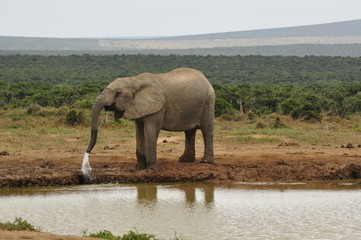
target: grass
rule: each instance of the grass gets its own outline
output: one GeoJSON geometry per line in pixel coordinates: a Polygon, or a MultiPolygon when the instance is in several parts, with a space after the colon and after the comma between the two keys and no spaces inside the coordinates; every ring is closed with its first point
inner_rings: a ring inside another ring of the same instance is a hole
{"type": "MultiPolygon", "coordinates": [[[[85,232],[84,235],[85,237],[116,240],[160,240],[153,235],[151,234],[142,233],[138,233],[138,231],[130,231],[122,236],[117,236],[113,235],[110,231],[106,230],[104,230],[97,233],[92,233],[88,235],[85,232]]],[[[5,223],[0,222],[0,229],[2,230],[13,231],[31,231],[40,232],[40,229],[35,227],[31,224],[25,220],[24,220],[20,217],[21,218],[17,218],[12,222],[3,222],[5,223]]],[[[176,236],[175,237],[170,240],[181,240],[181,238],[176,236]]]]}
{"type": "Polygon", "coordinates": [[[346,142],[356,143],[361,142],[361,136],[360,132],[361,124],[361,115],[353,115],[348,118],[324,117],[323,122],[307,122],[296,120],[286,116],[276,116],[270,115],[251,120],[245,120],[238,122],[218,121],[215,130],[215,136],[228,136],[228,142],[230,137],[233,137],[234,141],[253,144],[278,143],[277,139],[287,142],[297,142],[304,145],[331,145],[340,146],[346,142]]]}
{"type": "Polygon", "coordinates": [[[31,224],[25,220],[24,220],[21,218],[16,218],[14,222],[6,222],[4,223],[0,222],[0,228],[1,230],[16,231],[35,231],[39,232],[41,230],[37,228],[36,228],[31,224]]]}
{"type": "MultiPolygon", "coordinates": [[[[324,117],[321,123],[315,123],[299,121],[286,116],[280,116],[274,114],[254,119],[245,119],[241,121],[228,121],[217,119],[214,132],[215,142],[222,143],[265,144],[278,144],[282,141],[287,142],[297,142],[304,145],[329,145],[340,146],[349,142],[357,145],[361,143],[361,115],[356,115],[346,118],[324,117]]],[[[15,152],[20,151],[43,150],[70,149],[77,150],[81,152],[85,149],[89,142],[90,134],[90,113],[85,111],[85,121],[81,125],[73,126],[67,125],[64,121],[63,116],[58,114],[50,115],[44,114],[40,115],[28,114],[26,109],[16,109],[0,112],[0,139],[1,151],[15,152]]],[[[94,147],[102,149],[104,145],[113,146],[120,144],[122,148],[135,148],[135,131],[133,122],[121,119],[117,121],[114,120],[111,114],[102,111],[99,123],[98,144],[94,147]]],[[[184,134],[177,132],[169,132],[161,131],[160,136],[179,136],[179,141],[184,142],[184,134]]],[[[60,110],[51,109],[46,112],[60,112],[60,110]]],[[[202,134],[198,133],[197,138],[201,139],[202,134]]]]}
{"type": "MultiPolygon", "coordinates": [[[[113,235],[110,231],[106,230],[104,230],[97,233],[93,233],[88,235],[85,234],[84,236],[87,237],[104,239],[119,240],[161,240],[157,238],[156,239],[155,235],[143,233],[138,233],[138,231],[130,231],[122,236],[117,236],[113,235]]],[[[182,238],[175,236],[175,237],[170,240],[181,240],[182,238]]]]}
{"type": "Polygon", "coordinates": [[[281,139],[273,137],[257,137],[249,136],[245,136],[237,139],[237,141],[244,143],[265,143],[263,144],[272,143],[277,143],[281,142],[281,139]]]}
{"type": "Polygon", "coordinates": [[[42,128],[37,131],[40,134],[70,134],[74,132],[74,128],[73,130],[69,128],[64,126],[59,126],[61,127],[53,128],[42,128]]]}
{"type": "Polygon", "coordinates": [[[120,240],[157,240],[154,235],[142,233],[134,232],[135,231],[130,231],[122,236],[117,236],[113,235],[110,231],[104,230],[97,233],[93,233],[88,235],[86,235],[86,237],[99,238],[103,239],[120,240]]]}

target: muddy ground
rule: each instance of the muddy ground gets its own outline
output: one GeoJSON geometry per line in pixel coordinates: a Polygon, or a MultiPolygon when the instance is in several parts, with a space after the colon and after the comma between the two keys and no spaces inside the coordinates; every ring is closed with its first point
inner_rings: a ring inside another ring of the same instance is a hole
{"type": "Polygon", "coordinates": [[[85,239],[92,240],[96,240],[96,238],[88,238],[73,236],[56,235],[54,234],[37,232],[25,231],[8,231],[0,230],[0,240],[22,240],[26,239],[33,240],[87,240],[85,239]]]}
{"type": "Polygon", "coordinates": [[[123,148],[119,145],[111,147],[105,146],[91,153],[89,159],[93,170],[91,179],[84,179],[80,170],[84,153],[78,150],[47,150],[8,152],[2,152],[0,156],[0,187],[32,186],[69,185],[88,183],[123,183],[201,181],[222,182],[300,182],[326,180],[361,179],[361,146],[354,146],[350,148],[338,146],[302,146],[296,143],[286,143],[267,145],[252,144],[220,143],[216,144],[215,163],[211,164],[200,163],[201,153],[197,154],[195,163],[178,163],[178,157],[182,152],[183,144],[169,139],[160,140],[158,147],[158,171],[145,170],[135,171],[136,160],[133,148],[123,148]]]}

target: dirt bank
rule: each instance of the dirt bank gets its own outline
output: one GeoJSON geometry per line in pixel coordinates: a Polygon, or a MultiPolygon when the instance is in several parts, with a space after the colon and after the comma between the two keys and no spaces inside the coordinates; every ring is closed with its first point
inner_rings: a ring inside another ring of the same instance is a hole
{"type": "Polygon", "coordinates": [[[85,239],[92,240],[96,240],[96,238],[88,238],[72,236],[57,235],[46,233],[35,232],[27,231],[8,231],[0,230],[0,240],[21,240],[25,239],[44,240],[87,240],[85,239]]]}
{"type": "MultiPolygon", "coordinates": [[[[345,148],[330,146],[301,146],[297,144],[285,144],[268,146],[254,145],[248,145],[240,147],[233,144],[223,144],[217,147],[218,151],[215,158],[215,164],[201,164],[199,156],[194,163],[179,163],[177,159],[182,143],[173,147],[160,149],[158,156],[159,171],[154,172],[148,170],[134,171],[136,160],[132,149],[106,148],[90,155],[90,162],[93,169],[92,179],[88,180],[87,183],[121,183],[154,182],[204,181],[221,182],[291,182],[325,180],[356,179],[361,178],[361,148],[345,148]]],[[[80,171],[83,156],[83,152],[45,150],[37,151],[17,152],[0,155],[0,187],[29,186],[68,185],[86,183],[80,171]]]]}

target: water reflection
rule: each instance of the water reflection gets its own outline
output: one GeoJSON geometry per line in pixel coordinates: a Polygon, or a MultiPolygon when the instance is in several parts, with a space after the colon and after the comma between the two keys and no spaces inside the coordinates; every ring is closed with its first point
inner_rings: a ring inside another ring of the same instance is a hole
{"type": "Polygon", "coordinates": [[[137,190],[137,198],[139,203],[142,204],[155,204],[157,201],[157,185],[153,184],[140,184],[136,186],[137,190]]]}
{"type": "Polygon", "coordinates": [[[197,184],[182,184],[177,186],[173,186],[173,187],[182,191],[185,193],[185,198],[186,202],[190,205],[193,205],[196,201],[196,189],[200,190],[203,194],[204,199],[204,203],[208,206],[212,206],[214,202],[214,198],[215,184],[199,183],[197,184]]]}
{"type": "Polygon", "coordinates": [[[62,234],[82,235],[82,230],[87,228],[91,232],[107,229],[119,235],[136,228],[141,232],[154,233],[158,238],[169,239],[176,233],[186,239],[339,239],[361,239],[361,232],[359,225],[361,218],[361,186],[353,183],[337,183],[331,182],[326,184],[219,184],[196,183],[174,184],[142,184],[96,185],[48,188],[34,188],[4,189],[0,190],[0,221],[12,221],[17,217],[22,217],[45,231],[62,234]]]}
{"type": "Polygon", "coordinates": [[[188,203],[192,203],[196,200],[195,195],[196,189],[202,190],[204,193],[204,199],[206,203],[212,203],[214,200],[214,192],[216,188],[220,189],[238,189],[261,190],[283,191],[292,190],[354,190],[361,189],[361,182],[358,180],[347,180],[345,181],[327,181],[304,183],[305,182],[293,183],[273,183],[261,182],[251,183],[243,182],[222,184],[206,183],[199,182],[193,183],[180,183],[158,184],[154,183],[132,184],[106,184],[92,185],[70,186],[36,187],[24,187],[4,188],[0,188],[0,196],[9,196],[14,195],[18,196],[25,195],[43,195],[43,196],[55,194],[69,193],[76,192],[112,191],[121,187],[123,190],[136,188],[139,202],[146,201],[153,202],[157,202],[157,188],[162,187],[169,189],[177,189],[185,192],[185,199],[188,203]]]}
{"type": "MultiPolygon", "coordinates": [[[[215,184],[199,183],[194,184],[190,183],[188,184],[164,185],[166,188],[171,189],[178,190],[184,193],[184,199],[188,206],[192,206],[197,202],[196,192],[200,191],[204,196],[198,196],[199,198],[204,197],[204,202],[206,206],[211,206],[214,202],[214,196],[215,184]]],[[[136,184],[138,202],[143,205],[148,205],[150,206],[156,204],[158,196],[157,195],[159,185],[155,184],[136,184]]]]}

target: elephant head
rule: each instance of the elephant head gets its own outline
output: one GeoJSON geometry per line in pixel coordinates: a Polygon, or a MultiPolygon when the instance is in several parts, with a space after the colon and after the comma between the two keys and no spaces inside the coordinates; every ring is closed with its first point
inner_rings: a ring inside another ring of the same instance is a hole
{"type": "Polygon", "coordinates": [[[94,102],[92,107],[91,122],[91,139],[86,152],[90,153],[96,143],[99,117],[101,109],[104,107],[106,111],[114,111],[114,116],[116,119],[122,117],[126,119],[136,119],[160,111],[164,105],[166,99],[160,86],[155,83],[157,82],[151,81],[151,77],[141,77],[143,78],[134,77],[132,78],[119,78],[110,83],[97,97],[94,102]]]}

